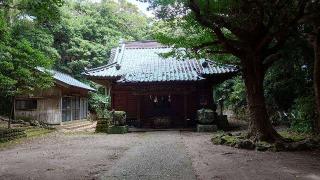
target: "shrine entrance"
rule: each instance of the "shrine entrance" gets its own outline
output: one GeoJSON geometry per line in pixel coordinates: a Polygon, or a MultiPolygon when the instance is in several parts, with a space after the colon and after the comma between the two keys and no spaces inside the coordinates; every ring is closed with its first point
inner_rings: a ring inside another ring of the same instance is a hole
{"type": "Polygon", "coordinates": [[[142,98],[141,105],[144,109],[141,109],[141,119],[142,127],[149,128],[176,128],[185,126],[186,117],[184,107],[184,100],[183,95],[161,94],[148,94],[150,95],[145,95],[140,98],[142,98]]]}

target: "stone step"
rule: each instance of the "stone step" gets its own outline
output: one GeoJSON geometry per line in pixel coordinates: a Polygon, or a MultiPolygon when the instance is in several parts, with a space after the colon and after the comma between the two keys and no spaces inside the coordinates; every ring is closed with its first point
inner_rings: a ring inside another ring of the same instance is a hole
{"type": "Polygon", "coordinates": [[[87,126],[92,125],[92,122],[90,121],[84,121],[80,122],[77,122],[64,125],[63,124],[60,128],[69,130],[74,129],[75,129],[87,126]]]}
{"type": "Polygon", "coordinates": [[[75,129],[74,129],[70,131],[77,131],[75,132],[82,131],[90,131],[94,132],[95,130],[96,124],[94,121],[92,124],[85,126],[75,129]]]}

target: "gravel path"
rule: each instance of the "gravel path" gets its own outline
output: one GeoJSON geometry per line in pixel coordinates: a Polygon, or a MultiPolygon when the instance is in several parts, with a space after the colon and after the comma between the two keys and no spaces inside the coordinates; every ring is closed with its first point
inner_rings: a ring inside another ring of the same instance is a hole
{"type": "Polygon", "coordinates": [[[108,172],[101,177],[101,179],[120,179],[141,180],[150,179],[173,180],[177,179],[190,180],[196,179],[192,166],[192,164],[187,154],[185,146],[182,141],[179,131],[167,131],[165,132],[155,132],[145,133],[143,139],[137,144],[126,152],[123,157],[119,160],[117,164],[111,168],[108,172]]]}

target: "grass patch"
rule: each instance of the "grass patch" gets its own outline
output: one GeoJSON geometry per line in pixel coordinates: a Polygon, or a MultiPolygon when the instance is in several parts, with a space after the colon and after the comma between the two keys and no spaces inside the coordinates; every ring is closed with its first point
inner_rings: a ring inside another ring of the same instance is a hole
{"type": "Polygon", "coordinates": [[[50,133],[56,130],[52,129],[50,129],[42,128],[32,127],[34,128],[27,128],[25,131],[27,135],[27,138],[30,138],[42,136],[50,133]]]}
{"type": "Polygon", "coordinates": [[[44,136],[55,131],[54,129],[50,129],[35,127],[25,127],[21,129],[25,129],[25,132],[27,136],[22,138],[15,139],[11,141],[0,143],[0,150],[7,148],[12,147],[16,145],[20,144],[28,140],[30,140],[39,137],[44,136]]]}

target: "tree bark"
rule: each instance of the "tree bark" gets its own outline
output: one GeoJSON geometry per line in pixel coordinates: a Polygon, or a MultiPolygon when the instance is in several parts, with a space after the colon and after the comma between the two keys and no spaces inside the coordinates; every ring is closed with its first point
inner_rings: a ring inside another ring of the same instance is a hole
{"type": "Polygon", "coordinates": [[[264,89],[263,85],[265,74],[264,65],[263,67],[262,61],[260,61],[259,57],[255,56],[256,57],[250,57],[244,61],[243,78],[244,78],[247,96],[247,100],[249,111],[249,116],[250,120],[248,132],[248,138],[249,138],[255,141],[262,140],[262,141],[273,142],[282,140],[281,136],[277,132],[273,127],[271,123],[267,112],[264,94],[264,89]]]}
{"type": "Polygon", "coordinates": [[[320,133],[320,27],[315,34],[315,37],[313,42],[314,54],[314,64],[313,77],[314,89],[316,105],[317,116],[315,120],[314,127],[315,132],[320,133]]]}

